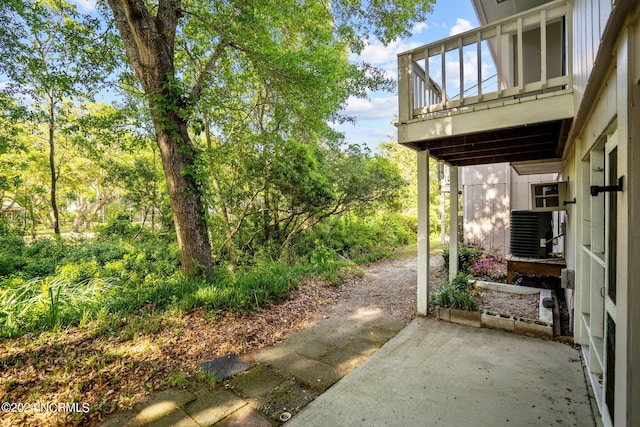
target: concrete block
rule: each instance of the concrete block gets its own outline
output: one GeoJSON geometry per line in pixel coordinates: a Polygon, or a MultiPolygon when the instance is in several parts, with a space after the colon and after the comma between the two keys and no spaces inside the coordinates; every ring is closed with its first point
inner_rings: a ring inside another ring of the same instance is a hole
{"type": "Polygon", "coordinates": [[[453,323],[470,326],[477,327],[481,327],[481,313],[479,312],[470,311],[454,309],[451,309],[451,323],[453,323]]]}
{"type": "Polygon", "coordinates": [[[535,321],[529,321],[518,319],[514,325],[514,332],[517,334],[533,337],[548,339],[553,339],[553,327],[543,324],[536,323],[535,321]]]}
{"type": "Polygon", "coordinates": [[[515,319],[511,317],[504,317],[499,315],[483,314],[481,316],[481,323],[483,327],[511,332],[514,332],[515,328],[515,319]]]}
{"type": "Polygon", "coordinates": [[[275,360],[271,364],[285,373],[292,374],[302,382],[313,388],[324,391],[340,379],[342,375],[337,369],[324,363],[293,353],[281,359],[275,360]]]}
{"type": "Polygon", "coordinates": [[[276,423],[269,420],[262,415],[259,411],[247,406],[239,410],[215,426],[222,427],[239,426],[246,427],[271,427],[277,425],[276,423]]]}
{"type": "Polygon", "coordinates": [[[286,378],[272,371],[264,365],[260,365],[255,367],[248,372],[233,379],[231,383],[240,393],[241,395],[253,398],[260,398],[274,391],[279,386],[286,381],[286,378]]]}
{"type": "Polygon", "coordinates": [[[447,308],[440,307],[436,307],[435,314],[436,312],[436,318],[439,320],[450,322],[451,320],[451,309],[447,308]]]}
{"type": "Polygon", "coordinates": [[[177,389],[169,389],[159,393],[152,399],[146,402],[139,404],[136,408],[137,414],[133,419],[129,421],[128,425],[135,426],[148,424],[158,420],[176,411],[180,411],[186,405],[196,399],[195,394],[185,390],[177,389]]]}

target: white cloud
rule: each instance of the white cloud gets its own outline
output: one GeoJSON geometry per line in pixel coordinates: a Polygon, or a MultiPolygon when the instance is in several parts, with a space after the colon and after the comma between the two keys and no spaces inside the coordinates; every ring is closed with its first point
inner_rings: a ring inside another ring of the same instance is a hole
{"type": "Polygon", "coordinates": [[[423,31],[428,30],[428,24],[425,22],[421,22],[414,25],[411,31],[413,35],[421,34],[423,31]]]}
{"type": "Polygon", "coordinates": [[[353,59],[357,59],[374,65],[381,66],[389,63],[390,61],[395,60],[397,53],[396,53],[399,42],[395,41],[386,46],[376,40],[373,44],[369,43],[359,55],[353,57],[353,59]]]}
{"type": "Polygon", "coordinates": [[[395,139],[396,131],[395,127],[390,124],[384,127],[381,121],[378,126],[365,126],[359,125],[355,126],[345,125],[341,126],[339,130],[344,133],[345,141],[349,144],[363,144],[374,152],[381,142],[389,141],[391,137],[395,139]]]}
{"type": "Polygon", "coordinates": [[[97,0],[72,0],[71,3],[75,3],[76,4],[82,9],[85,11],[90,12],[96,10],[96,6],[97,0]]]}
{"type": "Polygon", "coordinates": [[[360,55],[351,55],[351,61],[356,62],[364,62],[382,69],[386,72],[388,78],[396,79],[397,75],[397,54],[419,47],[423,43],[415,42],[407,42],[400,40],[395,40],[386,46],[378,41],[367,44],[360,55]]]}
{"type": "Polygon", "coordinates": [[[450,36],[451,36],[465,32],[474,28],[473,24],[468,20],[462,19],[463,18],[458,18],[455,25],[451,28],[450,32],[450,36]]]}
{"type": "Polygon", "coordinates": [[[390,123],[392,118],[397,115],[398,103],[396,96],[391,96],[389,97],[377,97],[369,99],[364,99],[352,97],[348,100],[346,107],[343,111],[346,115],[355,116],[359,121],[364,120],[373,120],[388,119],[390,123]]]}

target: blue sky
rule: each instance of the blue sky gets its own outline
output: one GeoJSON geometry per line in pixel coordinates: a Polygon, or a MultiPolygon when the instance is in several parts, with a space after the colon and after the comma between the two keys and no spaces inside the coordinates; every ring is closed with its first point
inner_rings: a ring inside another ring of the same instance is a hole
{"type": "MultiPolygon", "coordinates": [[[[432,14],[428,17],[426,22],[415,25],[411,37],[395,41],[386,47],[378,43],[372,43],[366,48],[359,57],[353,57],[354,61],[364,61],[384,69],[395,80],[397,76],[397,54],[468,30],[478,26],[478,20],[470,0],[439,0],[435,5],[432,14]]],[[[345,134],[346,141],[351,144],[364,144],[373,150],[381,142],[389,140],[389,136],[395,137],[395,128],[391,123],[397,116],[398,102],[396,93],[370,93],[370,100],[356,99],[350,99],[344,113],[356,118],[358,122],[354,125],[348,123],[334,127],[345,134]]]]}

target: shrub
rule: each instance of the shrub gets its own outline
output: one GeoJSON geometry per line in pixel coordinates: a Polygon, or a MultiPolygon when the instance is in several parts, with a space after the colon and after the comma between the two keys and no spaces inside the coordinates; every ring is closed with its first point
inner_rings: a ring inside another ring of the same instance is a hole
{"type": "Polygon", "coordinates": [[[117,282],[109,278],[103,279],[93,278],[76,282],[55,278],[37,278],[26,281],[18,279],[3,282],[3,289],[0,289],[0,337],[11,337],[27,331],[35,331],[45,329],[51,329],[65,325],[78,324],[89,318],[94,318],[117,293],[117,282]]]}
{"type": "Polygon", "coordinates": [[[330,218],[318,224],[311,230],[298,236],[292,244],[293,256],[299,260],[304,259],[312,263],[326,260],[326,254],[322,251],[327,251],[336,259],[348,259],[358,263],[370,262],[391,254],[393,248],[416,242],[416,218],[395,214],[364,218],[354,215],[347,215],[337,218],[330,218]]]}
{"type": "Polygon", "coordinates": [[[501,259],[490,256],[481,257],[481,258],[473,263],[469,270],[474,277],[481,279],[495,281],[499,281],[506,278],[506,267],[501,259]]]}
{"type": "Polygon", "coordinates": [[[479,294],[471,282],[472,276],[460,272],[451,282],[440,286],[435,295],[431,298],[431,302],[444,308],[451,308],[472,311],[476,311],[479,306],[479,294]]]}
{"type": "MultiPolygon", "coordinates": [[[[468,245],[460,244],[458,247],[458,271],[464,273],[470,273],[470,266],[479,259],[482,255],[482,250],[478,247],[472,245],[468,245]]],[[[444,266],[447,271],[449,270],[449,258],[450,256],[448,247],[445,247],[443,255],[444,261],[444,266]]]]}
{"type": "Polygon", "coordinates": [[[97,233],[102,237],[113,237],[117,236],[124,237],[134,237],[139,231],[140,227],[132,225],[131,216],[125,213],[118,213],[115,218],[109,220],[106,224],[102,225],[96,226],[97,233]]]}

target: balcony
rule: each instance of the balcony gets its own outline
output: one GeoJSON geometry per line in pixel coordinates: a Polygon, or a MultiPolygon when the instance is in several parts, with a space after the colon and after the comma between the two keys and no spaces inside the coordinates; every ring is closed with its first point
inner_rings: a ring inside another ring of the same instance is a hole
{"type": "Polygon", "coordinates": [[[398,55],[399,113],[398,142],[418,150],[430,149],[430,155],[456,166],[491,163],[504,161],[513,162],[559,159],[574,113],[572,55],[572,16],[571,1],[555,1],[473,30],[398,55]]]}

